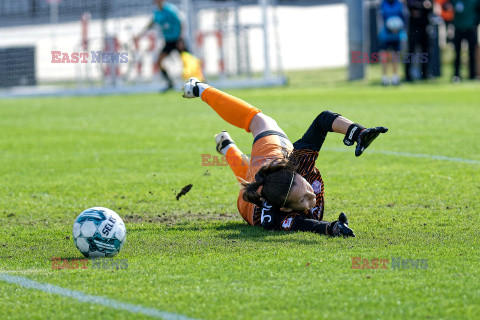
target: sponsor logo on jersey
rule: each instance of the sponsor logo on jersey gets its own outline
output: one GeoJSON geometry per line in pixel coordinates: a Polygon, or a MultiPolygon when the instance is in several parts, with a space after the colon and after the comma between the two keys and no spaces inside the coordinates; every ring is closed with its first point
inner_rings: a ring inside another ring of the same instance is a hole
{"type": "Polygon", "coordinates": [[[317,194],[321,192],[322,184],[319,180],[315,180],[312,184],[312,187],[315,193],[317,194]]]}
{"type": "Polygon", "coordinates": [[[261,212],[261,223],[263,224],[265,222],[271,222],[272,218],[272,217],[269,213],[268,215],[268,211],[272,208],[272,205],[268,206],[266,202],[265,202],[261,212]],[[265,212],[266,210],[267,212],[265,212]]]}
{"type": "Polygon", "coordinates": [[[282,222],[282,228],[288,229],[292,226],[291,225],[293,218],[291,217],[286,219],[282,222]]]}

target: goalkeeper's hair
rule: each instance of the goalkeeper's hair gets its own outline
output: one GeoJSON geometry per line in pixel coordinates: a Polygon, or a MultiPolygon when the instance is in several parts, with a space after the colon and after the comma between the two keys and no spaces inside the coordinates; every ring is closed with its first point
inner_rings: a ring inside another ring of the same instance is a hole
{"type": "Polygon", "coordinates": [[[255,176],[255,180],[251,182],[242,181],[243,191],[243,199],[256,205],[262,207],[263,205],[263,200],[265,200],[276,207],[288,207],[290,203],[287,199],[290,190],[294,184],[294,176],[298,166],[290,159],[280,159],[263,166],[259,170],[255,176]],[[257,191],[260,186],[264,186],[260,192],[257,191]]]}

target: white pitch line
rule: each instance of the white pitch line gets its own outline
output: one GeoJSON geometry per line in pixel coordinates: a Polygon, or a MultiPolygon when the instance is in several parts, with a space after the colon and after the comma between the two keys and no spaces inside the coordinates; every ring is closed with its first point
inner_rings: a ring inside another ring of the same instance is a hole
{"type": "Polygon", "coordinates": [[[48,293],[76,299],[81,302],[101,305],[118,310],[124,310],[133,313],[143,314],[144,315],[167,320],[197,320],[181,315],[162,311],[155,309],[127,303],[123,303],[118,301],[99,296],[88,295],[78,291],[72,290],[49,284],[40,283],[24,277],[16,276],[3,273],[0,273],[0,280],[3,281],[21,286],[25,288],[39,290],[48,293]]]}
{"type": "MultiPolygon", "coordinates": [[[[438,155],[421,154],[404,152],[388,151],[379,151],[367,149],[366,153],[371,153],[389,155],[405,157],[416,158],[425,158],[435,160],[454,162],[462,163],[475,164],[480,164],[480,160],[467,159],[463,158],[450,157],[438,155]]],[[[338,152],[352,152],[349,150],[338,148],[323,148],[322,150],[338,152]]]]}
{"type": "MultiPolygon", "coordinates": [[[[380,154],[414,158],[423,158],[435,160],[452,162],[472,164],[480,164],[480,160],[469,159],[453,157],[449,157],[440,155],[420,154],[414,153],[391,151],[379,151],[368,149],[366,153],[380,154]]],[[[147,150],[120,150],[104,152],[98,152],[92,153],[96,156],[102,155],[121,154],[156,154],[161,151],[154,149],[149,149],[147,150]]],[[[335,148],[328,148],[326,147],[321,150],[336,152],[353,152],[349,149],[335,148]]],[[[73,155],[74,157],[91,155],[91,153],[78,153],[73,155]]],[[[17,155],[8,155],[2,154],[2,156],[12,158],[17,158],[17,155]]]]}

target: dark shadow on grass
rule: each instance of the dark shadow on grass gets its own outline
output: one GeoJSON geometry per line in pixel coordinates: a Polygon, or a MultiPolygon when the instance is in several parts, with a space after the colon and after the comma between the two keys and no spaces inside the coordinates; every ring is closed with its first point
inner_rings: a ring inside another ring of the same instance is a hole
{"type": "Polygon", "coordinates": [[[251,226],[243,222],[235,222],[216,223],[203,225],[193,225],[189,224],[179,225],[173,227],[177,230],[193,231],[206,230],[211,230],[216,231],[216,237],[224,239],[239,241],[265,242],[286,243],[290,243],[294,242],[300,244],[318,244],[330,238],[327,236],[313,233],[309,233],[309,239],[300,239],[294,236],[298,232],[278,231],[270,231],[258,226],[251,226]]]}

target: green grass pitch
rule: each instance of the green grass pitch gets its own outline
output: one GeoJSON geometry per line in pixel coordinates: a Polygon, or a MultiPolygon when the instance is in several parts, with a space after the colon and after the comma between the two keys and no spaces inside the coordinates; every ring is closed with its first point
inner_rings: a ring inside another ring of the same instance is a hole
{"type": "MultiPolygon", "coordinates": [[[[362,83],[325,82],[329,74],[315,73],[292,73],[290,87],[228,91],[258,107],[274,118],[293,140],[300,136],[319,112],[328,108],[367,126],[385,125],[389,128],[359,159],[354,156],[352,148],[344,147],[340,135],[329,135],[317,163],[326,185],[326,220],[334,220],[342,210],[346,212],[357,237],[353,239],[330,238],[308,233],[270,232],[246,225],[237,212],[236,201],[239,186],[229,168],[222,166],[202,166],[202,154],[215,154],[213,134],[227,128],[244,153],[250,153],[252,140],[250,135],[225,123],[203,101],[182,99],[180,93],[101,97],[85,97],[0,100],[0,273],[19,276],[96,296],[200,319],[480,319],[479,205],[480,201],[480,86],[472,82],[454,86],[443,81],[389,88],[362,83]],[[52,269],[51,257],[82,258],[71,239],[73,221],[81,211],[92,206],[113,208],[124,220],[127,228],[127,243],[116,259],[128,259],[128,269],[52,269]],[[352,269],[352,256],[364,259],[388,259],[388,269],[352,269]],[[426,260],[426,268],[393,268],[392,258],[426,260]],[[177,201],[174,196],[186,185],[192,183],[192,190],[177,201]]],[[[87,303],[0,281],[0,319],[148,319],[148,316],[87,303]]]]}

